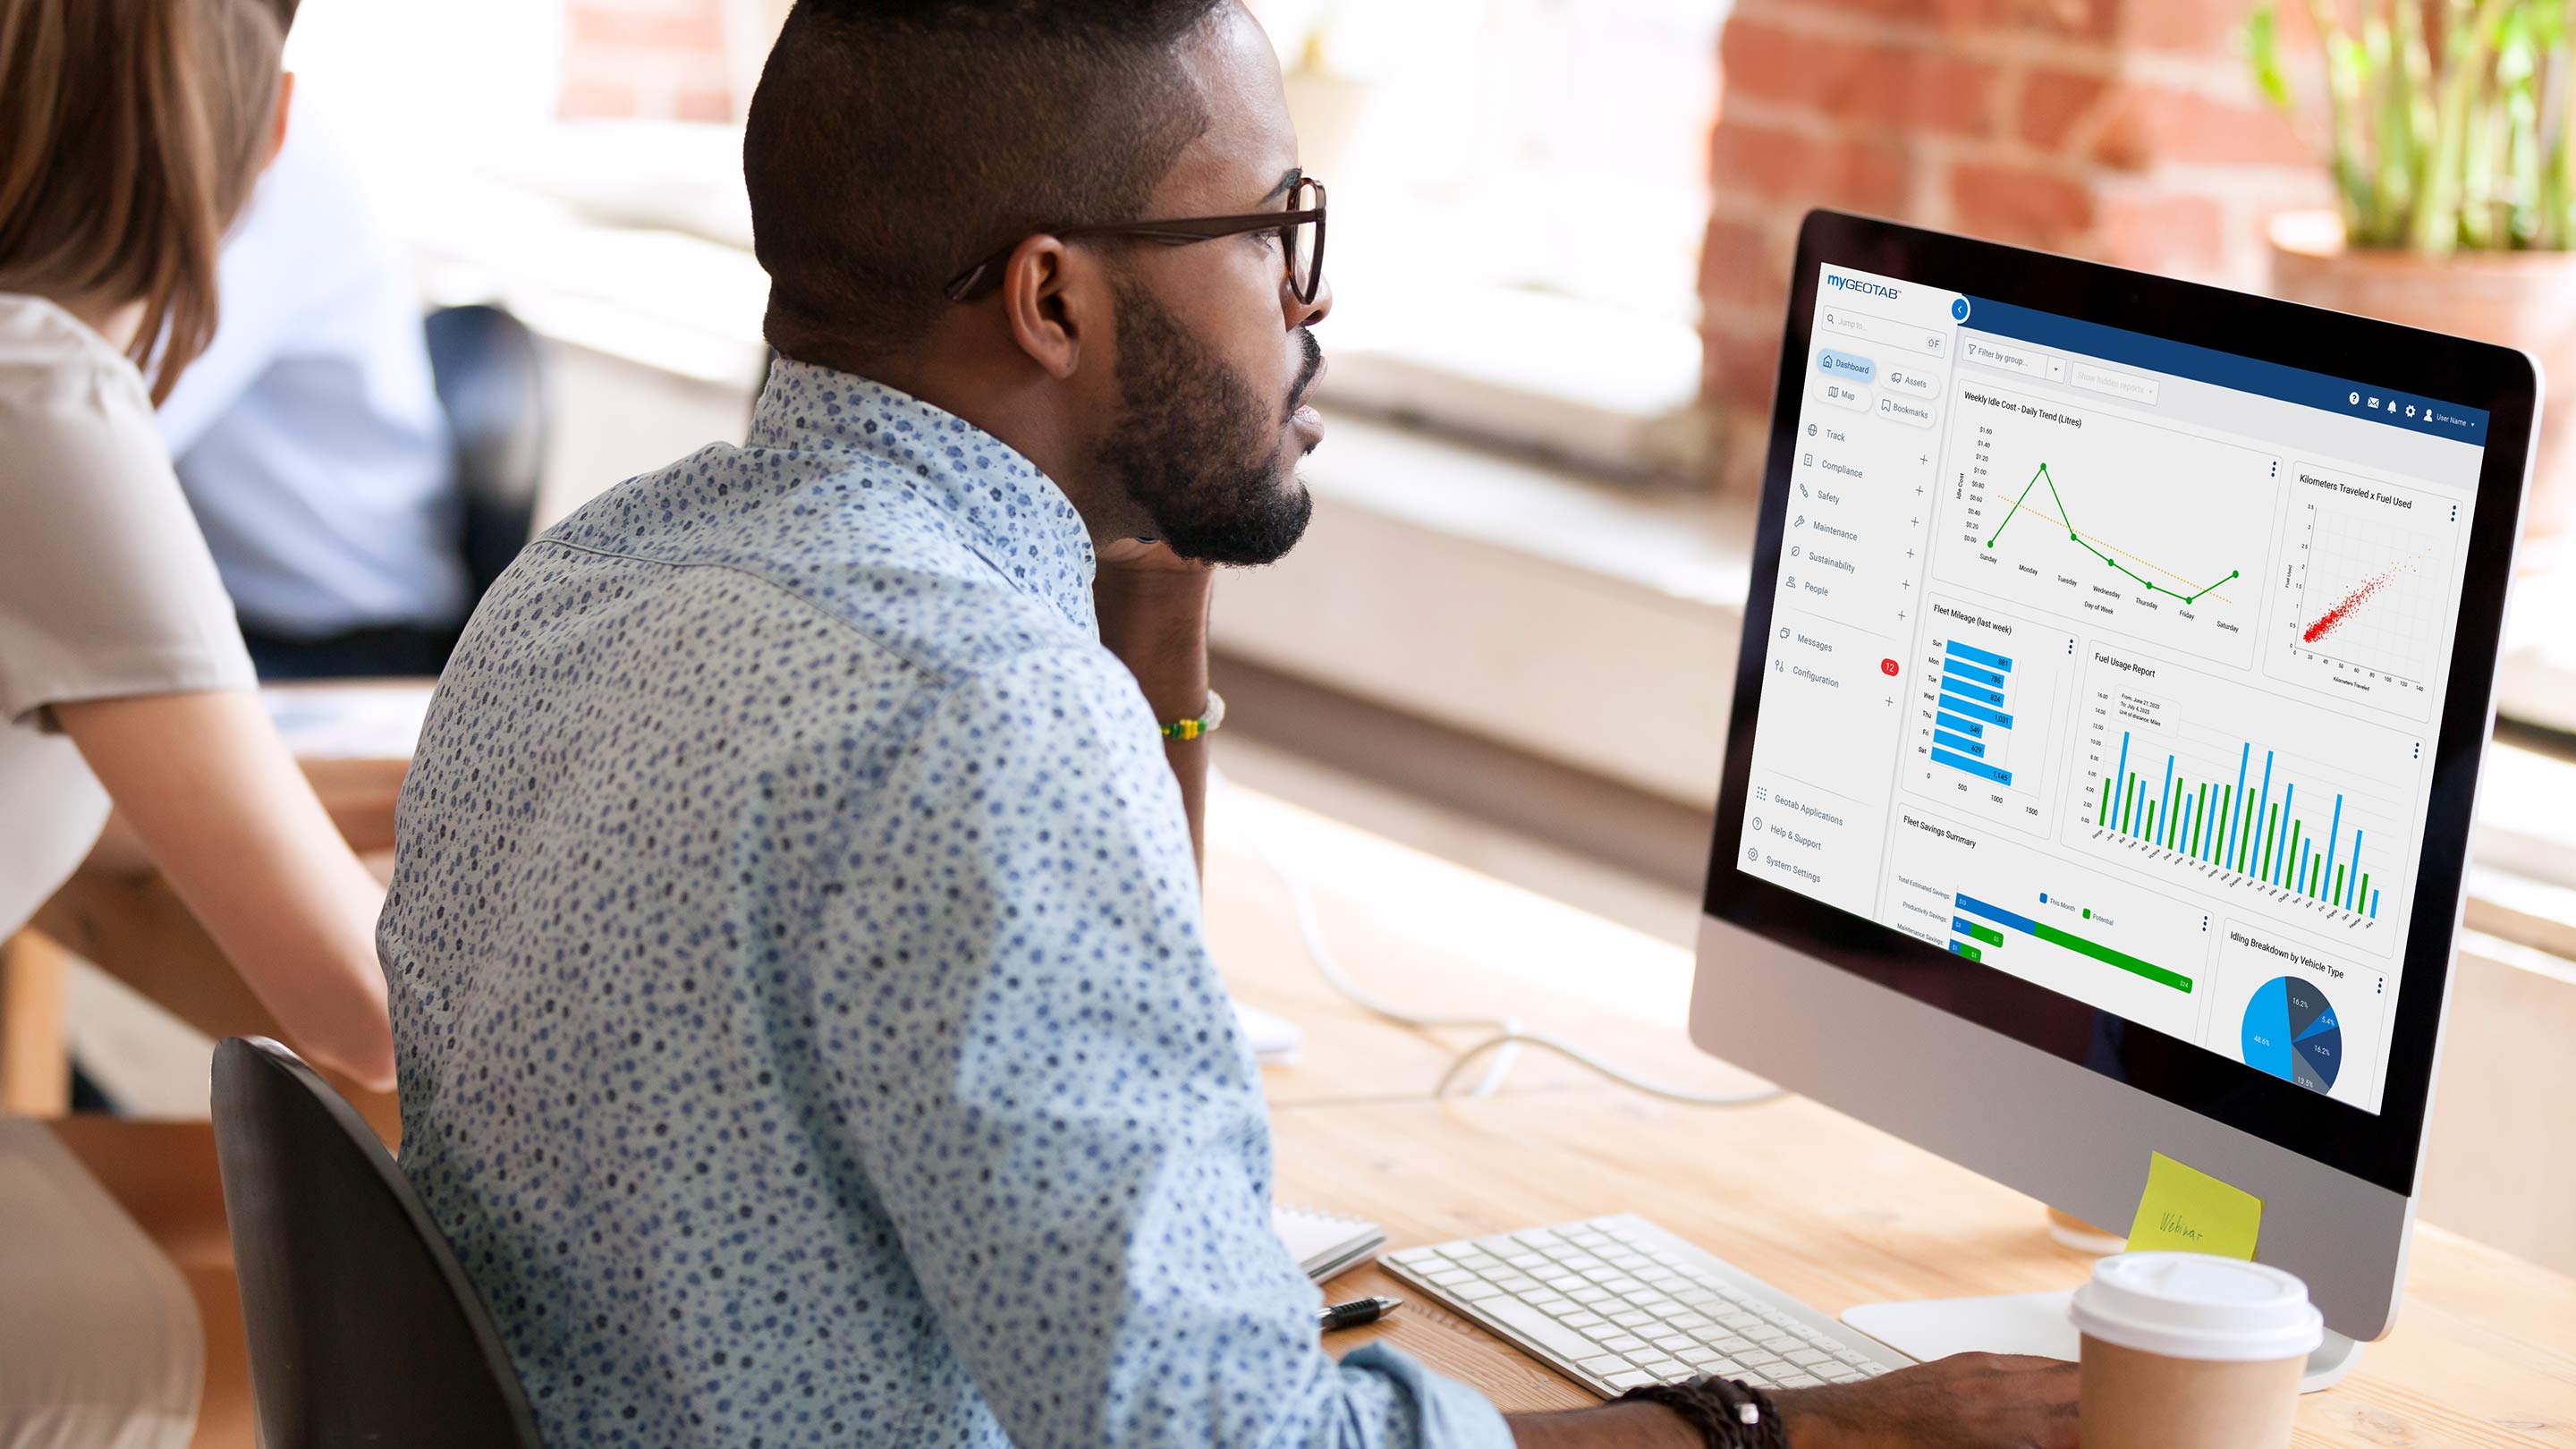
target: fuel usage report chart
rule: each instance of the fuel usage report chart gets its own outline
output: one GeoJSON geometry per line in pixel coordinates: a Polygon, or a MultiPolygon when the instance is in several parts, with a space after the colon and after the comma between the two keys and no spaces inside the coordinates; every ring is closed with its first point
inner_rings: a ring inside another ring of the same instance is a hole
{"type": "Polygon", "coordinates": [[[1822,275],[1799,414],[1791,503],[1737,868],[1917,937],[1965,971],[2001,970],[2366,1111],[2378,1111],[2431,783],[2430,730],[2440,716],[2487,419],[2474,410],[1830,265],[1822,275]]]}

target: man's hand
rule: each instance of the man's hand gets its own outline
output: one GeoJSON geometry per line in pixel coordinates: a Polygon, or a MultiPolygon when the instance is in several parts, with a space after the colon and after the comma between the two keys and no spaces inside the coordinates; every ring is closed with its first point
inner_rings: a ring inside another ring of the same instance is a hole
{"type": "Polygon", "coordinates": [[[2043,1358],[1964,1353],[1854,1384],[1779,1391],[1773,1397],[1786,1423],[1791,1449],[2074,1449],[2078,1433],[2076,1364],[2043,1358]]]}

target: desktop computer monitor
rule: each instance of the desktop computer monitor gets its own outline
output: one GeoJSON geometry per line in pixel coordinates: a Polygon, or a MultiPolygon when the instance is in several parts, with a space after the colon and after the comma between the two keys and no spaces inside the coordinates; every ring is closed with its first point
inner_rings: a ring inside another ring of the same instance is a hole
{"type": "MultiPolygon", "coordinates": [[[[2403,1273],[2539,385],[2525,354],[2370,320],[1822,211],[1800,233],[1698,956],[1690,1030],[1700,1046],[2084,1219],[2127,1226],[2159,1152],[2262,1199],[2258,1259],[2300,1274],[2345,1347],[2389,1328],[2403,1273]]],[[[1964,1311],[1854,1324],[1917,1354],[1990,1344],[1964,1311]]]]}

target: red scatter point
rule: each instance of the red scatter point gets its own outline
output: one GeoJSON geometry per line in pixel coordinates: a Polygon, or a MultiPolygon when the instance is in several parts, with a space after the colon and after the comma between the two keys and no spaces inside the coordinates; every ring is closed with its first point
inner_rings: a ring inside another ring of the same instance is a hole
{"type": "Polygon", "coordinates": [[[2306,627],[2301,636],[2302,642],[2312,644],[2330,634],[2342,624],[2355,609],[2389,582],[2390,574],[2383,573],[2360,584],[2335,605],[2306,627]]]}

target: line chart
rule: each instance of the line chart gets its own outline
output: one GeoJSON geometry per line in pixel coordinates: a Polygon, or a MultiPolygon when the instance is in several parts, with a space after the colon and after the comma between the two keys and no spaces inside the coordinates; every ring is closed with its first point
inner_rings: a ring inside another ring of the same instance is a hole
{"type": "Polygon", "coordinates": [[[2033,516],[2066,529],[2069,539],[2150,592],[2169,594],[2186,604],[2194,603],[2226,584],[2241,577],[2241,570],[2232,569],[2226,576],[2195,589],[2179,590],[2157,583],[2129,568],[2090,540],[2070,522],[2071,514],[2058,492],[2047,462],[2043,461],[1985,546],[1993,549],[2011,520],[2022,512],[2031,489],[2045,480],[2061,516],[2052,519],[2031,509],[2033,516]]]}
{"type": "Polygon", "coordinates": [[[1961,387],[1952,409],[1931,539],[1934,573],[1944,584],[1985,595],[2080,635],[2106,629],[2230,668],[2252,667],[2266,609],[2263,589],[2281,526],[2279,456],[2189,428],[1974,381],[1961,387]]]}

